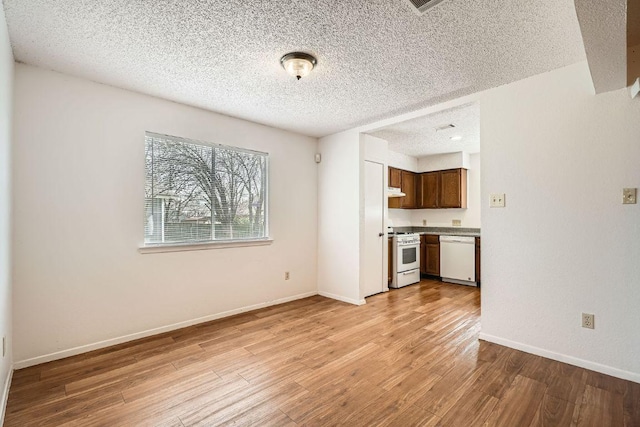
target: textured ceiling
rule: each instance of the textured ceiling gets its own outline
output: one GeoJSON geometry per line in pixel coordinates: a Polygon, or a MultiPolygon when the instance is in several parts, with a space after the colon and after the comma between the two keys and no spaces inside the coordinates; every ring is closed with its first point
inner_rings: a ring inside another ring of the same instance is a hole
{"type": "Polygon", "coordinates": [[[576,11],[593,82],[596,93],[601,93],[626,87],[627,77],[627,65],[626,61],[627,51],[627,17],[626,12],[627,0],[608,0],[604,1],[584,0],[575,0],[576,11]]]}
{"type": "Polygon", "coordinates": [[[389,150],[418,158],[429,155],[464,151],[468,153],[476,153],[480,151],[480,110],[478,104],[470,104],[401,122],[367,133],[388,141],[389,150]],[[435,130],[447,124],[452,124],[456,127],[443,130],[435,130]],[[451,136],[461,136],[462,140],[456,141],[450,140],[451,136]]]}
{"type": "Polygon", "coordinates": [[[292,0],[247,2],[243,0],[3,0],[14,56],[19,61],[281,128],[318,137],[445,101],[583,60],[585,55],[573,0],[539,0],[535,2],[506,0],[447,0],[420,16],[413,11],[406,0],[292,0]],[[310,76],[298,82],[283,71],[278,61],[283,54],[297,49],[316,55],[319,64],[310,76]]]}

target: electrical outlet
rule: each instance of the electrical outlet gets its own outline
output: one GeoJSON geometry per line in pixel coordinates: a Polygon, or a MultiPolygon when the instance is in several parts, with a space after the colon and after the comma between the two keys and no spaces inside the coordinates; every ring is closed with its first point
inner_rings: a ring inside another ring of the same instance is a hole
{"type": "Polygon", "coordinates": [[[427,220],[425,219],[422,220],[422,225],[425,226],[427,225],[427,220]]]}
{"type": "Polygon", "coordinates": [[[461,220],[457,220],[456,219],[452,220],[452,226],[461,226],[461,220]]]}
{"type": "Polygon", "coordinates": [[[289,280],[290,278],[290,272],[286,271],[288,272],[285,272],[285,280],[289,280]]]}
{"type": "Polygon", "coordinates": [[[505,194],[503,193],[492,193],[490,196],[490,207],[505,207],[505,194]]]}
{"type": "Polygon", "coordinates": [[[585,328],[594,329],[595,325],[595,318],[594,314],[592,314],[582,313],[582,327],[585,328]]]}

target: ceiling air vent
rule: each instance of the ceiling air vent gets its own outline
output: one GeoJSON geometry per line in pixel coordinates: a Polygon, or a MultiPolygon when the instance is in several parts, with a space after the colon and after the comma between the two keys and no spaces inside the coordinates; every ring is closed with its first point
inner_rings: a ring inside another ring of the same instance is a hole
{"type": "Polygon", "coordinates": [[[424,14],[427,10],[435,6],[445,0],[406,0],[406,2],[410,4],[415,12],[420,15],[424,14]]]}

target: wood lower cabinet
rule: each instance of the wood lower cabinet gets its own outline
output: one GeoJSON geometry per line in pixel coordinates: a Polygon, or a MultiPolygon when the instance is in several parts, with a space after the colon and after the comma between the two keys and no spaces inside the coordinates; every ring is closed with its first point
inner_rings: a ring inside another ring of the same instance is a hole
{"type": "Polygon", "coordinates": [[[481,238],[476,236],[475,241],[475,271],[476,281],[479,285],[481,281],[481,238]]]}
{"type": "Polygon", "coordinates": [[[421,261],[420,266],[421,274],[436,276],[440,276],[440,251],[439,236],[435,235],[421,235],[421,261]]]}

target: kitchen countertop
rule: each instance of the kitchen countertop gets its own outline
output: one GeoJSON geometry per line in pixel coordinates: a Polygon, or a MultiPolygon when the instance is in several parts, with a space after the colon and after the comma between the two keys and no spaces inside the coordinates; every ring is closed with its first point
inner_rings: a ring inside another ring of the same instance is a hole
{"type": "Polygon", "coordinates": [[[447,227],[394,227],[394,232],[408,232],[420,234],[439,235],[463,236],[474,237],[481,237],[480,228],[447,227]]]}

